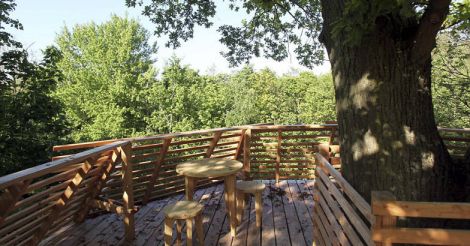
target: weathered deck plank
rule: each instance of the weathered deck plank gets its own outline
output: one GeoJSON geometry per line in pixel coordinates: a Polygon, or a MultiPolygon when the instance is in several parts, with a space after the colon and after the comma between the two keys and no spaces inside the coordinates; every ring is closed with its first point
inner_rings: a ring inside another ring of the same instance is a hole
{"type": "Polygon", "coordinates": [[[309,196],[309,193],[301,193],[297,185],[297,181],[293,180],[294,181],[288,181],[289,191],[289,198],[293,201],[296,211],[301,227],[305,241],[306,245],[312,245],[313,241],[313,219],[308,209],[308,208],[304,202],[305,196],[309,196]]]}
{"type": "Polygon", "coordinates": [[[255,246],[259,246],[261,242],[260,235],[261,237],[261,228],[257,228],[256,223],[256,219],[255,206],[254,197],[252,197],[252,201],[250,205],[251,205],[249,211],[250,215],[249,216],[249,225],[247,233],[248,233],[246,243],[246,245],[255,246]]]}
{"type": "Polygon", "coordinates": [[[288,227],[289,235],[292,245],[301,246],[306,246],[306,242],[304,238],[302,227],[298,218],[298,216],[292,196],[290,192],[288,184],[286,180],[282,180],[279,187],[285,193],[281,196],[288,227]]]}
{"type": "MultiPolygon", "coordinates": [[[[313,204],[311,181],[297,181],[281,182],[278,187],[273,181],[264,181],[267,187],[263,194],[263,220],[261,229],[256,227],[255,205],[252,197],[246,205],[243,219],[237,230],[237,236],[233,238],[230,236],[224,196],[223,183],[196,190],[194,198],[204,204],[203,221],[205,240],[205,245],[228,245],[232,246],[247,245],[312,245],[313,237],[313,224],[312,220],[313,204]]],[[[122,218],[112,214],[105,214],[94,218],[88,219],[82,224],[76,225],[53,238],[47,239],[47,245],[124,245],[122,218]]],[[[183,194],[179,194],[149,203],[138,211],[135,216],[136,238],[132,245],[163,245],[163,232],[162,227],[164,216],[162,212],[163,207],[170,203],[183,199],[183,194]]],[[[185,228],[183,228],[183,245],[185,242],[185,228]]]]}
{"type": "Polygon", "coordinates": [[[282,197],[285,196],[283,190],[279,187],[280,185],[273,182],[270,186],[266,187],[271,191],[273,209],[274,219],[274,224],[276,240],[276,245],[291,245],[291,241],[289,233],[286,215],[284,210],[284,206],[282,197]]]}
{"type": "Polygon", "coordinates": [[[276,245],[276,239],[274,225],[274,218],[271,195],[270,182],[268,181],[263,182],[265,183],[267,187],[263,192],[263,207],[262,224],[261,241],[262,245],[276,245]]]}

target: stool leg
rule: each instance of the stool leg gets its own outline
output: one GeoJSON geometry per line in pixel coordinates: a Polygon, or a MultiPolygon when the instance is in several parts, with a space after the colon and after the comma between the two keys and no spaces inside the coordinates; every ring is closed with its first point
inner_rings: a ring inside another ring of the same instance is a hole
{"type": "Polygon", "coordinates": [[[173,219],[167,218],[165,219],[164,236],[165,246],[170,246],[171,244],[172,239],[172,235],[173,219]]]}
{"type": "Polygon", "coordinates": [[[176,245],[181,246],[182,244],[182,224],[180,220],[176,220],[177,237],[176,238],[176,245]]]}
{"type": "Polygon", "coordinates": [[[228,201],[228,192],[227,194],[228,189],[227,182],[224,181],[224,201],[226,205],[225,207],[225,211],[228,215],[229,210],[228,201]]]}
{"type": "Polygon", "coordinates": [[[188,219],[186,220],[187,234],[187,246],[192,246],[193,240],[193,219],[188,219]]]}
{"type": "Polygon", "coordinates": [[[259,228],[261,225],[262,215],[263,211],[262,213],[263,206],[262,201],[261,192],[256,192],[255,195],[255,201],[256,219],[256,226],[259,228]]]}
{"type": "Polygon", "coordinates": [[[243,215],[245,204],[245,196],[244,192],[240,191],[237,191],[237,214],[236,218],[237,222],[237,225],[240,225],[241,223],[242,217],[243,219],[243,215]]]}
{"type": "Polygon", "coordinates": [[[198,245],[204,246],[204,236],[203,232],[202,215],[200,214],[195,217],[196,234],[197,234],[198,245]]]}

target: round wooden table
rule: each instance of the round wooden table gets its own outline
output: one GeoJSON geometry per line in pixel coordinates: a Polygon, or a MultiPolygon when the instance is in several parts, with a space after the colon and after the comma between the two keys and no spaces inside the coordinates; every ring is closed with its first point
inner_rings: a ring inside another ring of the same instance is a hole
{"type": "Polygon", "coordinates": [[[229,217],[231,236],[236,236],[236,211],[235,196],[236,174],[242,169],[243,165],[241,162],[235,160],[216,158],[207,158],[209,159],[204,159],[185,162],[177,165],[176,170],[177,173],[185,176],[185,190],[186,200],[192,201],[195,188],[197,183],[197,179],[207,178],[211,179],[222,178],[224,179],[225,196],[224,197],[229,217]]]}

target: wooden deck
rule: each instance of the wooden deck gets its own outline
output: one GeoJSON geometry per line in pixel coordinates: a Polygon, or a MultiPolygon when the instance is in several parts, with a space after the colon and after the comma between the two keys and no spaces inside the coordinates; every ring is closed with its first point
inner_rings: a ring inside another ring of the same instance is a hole
{"type": "MultiPolygon", "coordinates": [[[[197,190],[193,199],[201,201],[205,206],[203,217],[205,240],[205,245],[312,245],[313,235],[313,224],[312,220],[313,206],[313,181],[291,181],[282,181],[276,186],[273,181],[263,181],[268,185],[263,194],[263,222],[261,230],[256,228],[253,197],[247,204],[242,224],[237,228],[237,236],[232,238],[229,233],[229,228],[223,196],[223,185],[220,184],[197,190]]],[[[57,232],[56,236],[43,241],[41,245],[123,245],[124,228],[122,220],[116,214],[105,214],[97,217],[88,219],[83,223],[57,232]]],[[[178,194],[165,199],[152,202],[145,206],[141,207],[135,216],[136,228],[136,237],[133,245],[163,245],[163,224],[164,216],[161,209],[167,204],[183,199],[183,194],[178,194]]],[[[183,246],[185,243],[185,233],[183,233],[183,246]]]]}

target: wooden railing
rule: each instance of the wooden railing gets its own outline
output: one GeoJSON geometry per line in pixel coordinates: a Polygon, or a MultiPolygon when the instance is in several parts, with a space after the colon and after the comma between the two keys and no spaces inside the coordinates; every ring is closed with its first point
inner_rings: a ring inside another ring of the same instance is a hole
{"type": "Polygon", "coordinates": [[[342,176],[323,156],[318,153],[315,156],[317,161],[316,178],[314,186],[314,198],[315,202],[314,207],[314,234],[316,245],[373,245],[371,238],[370,227],[372,223],[373,219],[370,206],[342,176]]]}
{"type": "Polygon", "coordinates": [[[36,245],[44,238],[52,234],[61,228],[69,226],[75,221],[82,222],[91,209],[97,207],[123,215],[125,227],[126,239],[133,239],[133,215],[136,209],[134,209],[132,184],[133,178],[132,165],[130,161],[131,145],[130,141],[119,141],[108,145],[82,152],[78,154],[21,171],[0,178],[0,245],[36,245]],[[118,180],[122,185],[113,200],[101,191],[107,188],[109,180],[118,180]]]}
{"type": "Polygon", "coordinates": [[[431,202],[419,202],[397,201],[391,192],[383,191],[372,192],[372,212],[375,218],[375,222],[372,228],[372,240],[378,245],[383,245],[390,246],[394,243],[419,244],[426,245],[470,245],[470,229],[465,230],[426,228],[410,228],[396,227],[397,218],[428,218],[447,219],[470,220],[470,203],[453,203],[431,202]]]}
{"type": "MultiPolygon", "coordinates": [[[[175,168],[177,164],[189,160],[214,157],[235,159],[240,158],[243,150],[243,139],[244,133],[249,126],[240,126],[242,127],[223,128],[176,133],[145,137],[131,138],[123,139],[132,143],[131,151],[132,155],[134,180],[133,181],[134,198],[136,203],[143,203],[180,192],[184,191],[184,178],[176,173],[175,168]]],[[[116,139],[86,143],[65,145],[53,147],[55,152],[67,152],[80,150],[108,144],[116,139]]],[[[102,192],[111,198],[119,196],[119,191],[122,184],[120,180],[107,181],[108,185],[102,192]]],[[[204,186],[218,181],[210,180],[202,180],[198,182],[198,186],[204,186]]],[[[67,155],[61,155],[57,158],[67,157],[67,155]]]]}
{"type": "MultiPolygon", "coordinates": [[[[357,243],[370,244],[370,233],[363,234],[365,228],[369,228],[371,221],[370,209],[366,212],[368,206],[341,177],[337,170],[340,166],[336,123],[323,125],[253,125],[186,132],[144,137],[110,140],[55,146],[54,151],[58,154],[52,162],[41,165],[0,178],[0,245],[9,245],[36,244],[59,228],[70,225],[75,221],[82,221],[92,208],[114,212],[123,216],[126,227],[126,238],[133,238],[133,214],[136,210],[135,204],[145,204],[150,201],[184,191],[184,179],[176,173],[175,166],[179,163],[188,160],[215,157],[243,160],[245,178],[254,179],[309,179],[317,177],[317,209],[320,216],[316,218],[319,240],[334,242],[347,239],[350,245],[357,243]],[[329,230],[329,226],[347,228],[341,236],[334,230],[329,230]],[[315,159],[315,152],[321,153],[323,157],[315,159]],[[348,206],[344,201],[352,201],[348,206]],[[342,201],[339,195],[345,196],[342,201]]],[[[468,129],[440,129],[447,134],[446,143],[454,143],[462,148],[470,144],[467,140],[468,129]]],[[[197,186],[206,186],[219,181],[203,180],[197,186]]]]}
{"type": "Polygon", "coordinates": [[[384,191],[378,192],[372,192],[372,202],[371,207],[323,156],[315,153],[317,160],[316,178],[314,188],[314,225],[316,245],[383,245],[390,246],[394,243],[429,245],[470,245],[470,229],[464,230],[429,228],[409,228],[397,227],[397,218],[428,218],[447,219],[470,220],[470,203],[415,202],[403,201],[396,201],[395,197],[389,192],[384,191]]]}
{"type": "Polygon", "coordinates": [[[314,178],[315,162],[314,153],[320,152],[339,167],[340,162],[339,157],[339,146],[337,142],[336,125],[327,125],[285,125],[257,126],[249,128],[245,133],[244,150],[244,158],[245,172],[249,178],[256,179],[274,179],[277,181],[281,179],[309,179],[314,178]]]}
{"type": "Polygon", "coordinates": [[[439,132],[447,147],[451,155],[455,159],[461,159],[464,157],[465,153],[470,147],[470,128],[449,128],[439,127],[439,132]]]}

